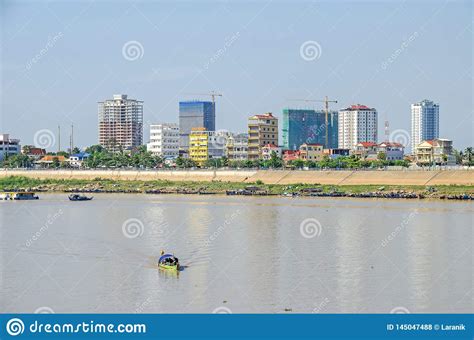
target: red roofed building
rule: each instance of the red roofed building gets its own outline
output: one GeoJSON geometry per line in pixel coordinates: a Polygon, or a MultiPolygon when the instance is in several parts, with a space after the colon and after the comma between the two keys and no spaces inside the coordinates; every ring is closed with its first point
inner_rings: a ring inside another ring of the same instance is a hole
{"type": "Polygon", "coordinates": [[[383,142],[378,145],[378,152],[383,152],[386,156],[386,160],[392,161],[395,160],[403,160],[404,158],[404,147],[402,144],[394,142],[383,142]]]}
{"type": "Polygon", "coordinates": [[[274,144],[268,144],[262,147],[262,159],[267,160],[271,159],[271,156],[274,151],[278,157],[281,157],[282,155],[282,149],[276,145],[274,144]]]}
{"type": "Polygon", "coordinates": [[[44,156],[46,155],[46,150],[41,148],[36,147],[31,145],[24,145],[21,152],[26,155],[30,157],[35,159],[39,159],[44,156]]]}
{"type": "Polygon", "coordinates": [[[353,149],[359,142],[368,142],[377,143],[378,131],[378,115],[376,109],[360,104],[356,104],[339,111],[338,120],[338,148],[345,149],[353,149]]]}
{"type": "Polygon", "coordinates": [[[278,118],[274,117],[272,113],[266,113],[252,116],[248,120],[248,160],[256,160],[262,158],[262,150],[265,145],[271,144],[278,145],[278,118]]]}
{"type": "Polygon", "coordinates": [[[355,146],[352,151],[352,154],[364,159],[377,159],[378,147],[379,146],[375,143],[371,142],[360,142],[355,145],[355,146]]]}
{"type": "Polygon", "coordinates": [[[298,150],[284,150],[283,153],[282,157],[285,164],[286,164],[290,161],[294,161],[295,160],[300,159],[300,151],[298,150]]]}

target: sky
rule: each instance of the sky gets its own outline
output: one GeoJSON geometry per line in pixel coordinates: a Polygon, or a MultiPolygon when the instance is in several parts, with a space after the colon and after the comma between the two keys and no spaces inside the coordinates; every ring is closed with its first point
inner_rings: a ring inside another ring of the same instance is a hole
{"type": "Polygon", "coordinates": [[[440,104],[440,137],[453,139],[455,148],[462,149],[473,144],[474,116],[472,101],[473,10],[471,1],[251,1],[18,1],[0,0],[1,98],[0,133],[8,133],[25,144],[38,143],[55,151],[58,142],[57,125],[61,125],[63,149],[69,137],[69,125],[74,124],[75,145],[81,147],[97,144],[97,103],[121,92],[144,102],[144,141],[148,141],[149,123],[178,122],[178,100],[210,98],[194,94],[215,90],[224,95],[216,99],[216,128],[245,133],[248,116],[271,111],[280,118],[282,109],[288,107],[322,108],[321,103],[292,101],[292,99],[321,99],[325,96],[337,101],[330,109],[339,109],[358,103],[376,108],[379,114],[379,141],[384,140],[384,121],[389,120],[391,139],[409,143],[411,116],[410,104],[427,98],[440,104]]]}

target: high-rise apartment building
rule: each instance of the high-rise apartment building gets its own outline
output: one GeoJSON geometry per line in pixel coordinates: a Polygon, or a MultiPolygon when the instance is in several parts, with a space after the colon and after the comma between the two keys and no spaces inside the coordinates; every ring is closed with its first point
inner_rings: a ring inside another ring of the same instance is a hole
{"type": "Polygon", "coordinates": [[[160,124],[156,124],[150,125],[150,143],[147,144],[147,150],[151,152],[156,155],[166,158],[177,158],[179,153],[179,128],[177,124],[169,123],[164,123],[160,124]]]}
{"type": "Polygon", "coordinates": [[[248,160],[256,160],[262,158],[262,147],[268,144],[273,144],[278,145],[278,118],[274,117],[271,112],[259,115],[254,115],[248,119],[248,160]]]}
{"type": "Polygon", "coordinates": [[[99,144],[111,151],[115,151],[121,149],[125,150],[137,147],[143,144],[143,101],[128,98],[126,94],[113,95],[113,99],[109,99],[98,103],[99,144]]]}
{"type": "Polygon", "coordinates": [[[325,111],[321,110],[305,109],[293,109],[289,108],[283,110],[282,134],[283,144],[283,148],[291,150],[298,150],[301,144],[321,144],[325,146],[325,148],[337,148],[338,144],[338,113],[334,111],[328,111],[328,144],[326,147],[326,134],[325,111]]]}
{"type": "Polygon", "coordinates": [[[366,142],[377,143],[378,129],[378,115],[376,109],[368,107],[364,105],[356,104],[344,109],[340,110],[338,116],[338,148],[343,149],[353,149],[359,142],[366,142]]]}
{"type": "Polygon", "coordinates": [[[189,150],[189,138],[192,128],[198,128],[203,127],[207,131],[215,131],[215,102],[203,101],[181,101],[179,104],[179,118],[180,140],[180,148],[183,150],[189,150]]]}
{"type": "Polygon", "coordinates": [[[439,138],[439,104],[436,104],[432,101],[424,100],[422,101],[411,105],[411,148],[412,152],[415,152],[416,147],[422,142],[426,140],[431,140],[439,138]]]}

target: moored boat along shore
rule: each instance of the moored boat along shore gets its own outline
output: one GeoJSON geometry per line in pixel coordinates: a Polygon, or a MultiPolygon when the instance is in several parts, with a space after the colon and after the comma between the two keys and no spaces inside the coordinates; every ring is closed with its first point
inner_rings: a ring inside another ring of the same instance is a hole
{"type": "Polygon", "coordinates": [[[47,192],[82,193],[126,193],[149,194],[184,194],[207,195],[222,194],[220,195],[265,196],[306,197],[341,197],[364,198],[409,199],[435,199],[458,200],[474,200],[474,185],[405,185],[401,184],[395,185],[333,185],[313,183],[278,184],[267,184],[260,180],[251,183],[245,182],[232,182],[216,181],[206,182],[200,181],[138,180],[118,180],[102,178],[88,179],[42,179],[17,176],[0,177],[0,191],[7,192],[24,191],[47,192]]]}

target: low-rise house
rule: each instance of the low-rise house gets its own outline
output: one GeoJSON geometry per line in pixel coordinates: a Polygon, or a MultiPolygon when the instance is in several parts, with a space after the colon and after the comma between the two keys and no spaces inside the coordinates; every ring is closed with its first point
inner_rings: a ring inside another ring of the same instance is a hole
{"type": "Polygon", "coordinates": [[[32,145],[26,145],[22,147],[21,153],[35,160],[39,160],[41,158],[46,155],[46,150],[42,148],[39,148],[32,145]]]}
{"type": "Polygon", "coordinates": [[[291,161],[297,160],[300,159],[300,151],[298,150],[284,150],[282,156],[283,162],[286,164],[291,161]]]}
{"type": "Polygon", "coordinates": [[[262,159],[267,160],[271,159],[272,153],[275,152],[278,158],[282,156],[282,149],[276,145],[274,144],[267,144],[261,148],[262,154],[262,159]]]}
{"type": "Polygon", "coordinates": [[[88,159],[90,156],[90,154],[88,153],[83,152],[71,155],[70,154],[69,160],[68,158],[69,164],[73,167],[82,167],[84,161],[88,159]]]}
{"type": "Polygon", "coordinates": [[[35,164],[41,167],[50,167],[53,163],[57,162],[61,164],[69,162],[68,161],[68,160],[65,156],[59,155],[46,155],[39,160],[35,162],[35,164]]]}
{"type": "Polygon", "coordinates": [[[349,156],[350,154],[350,150],[348,149],[335,148],[331,149],[324,149],[323,152],[324,155],[329,157],[331,159],[336,159],[342,156],[349,156]]]}
{"type": "Polygon", "coordinates": [[[323,145],[321,144],[311,144],[305,143],[301,145],[299,149],[300,153],[300,159],[304,160],[305,161],[321,161],[324,155],[323,152],[323,145]]]}
{"type": "Polygon", "coordinates": [[[19,154],[21,149],[20,145],[20,141],[21,140],[17,139],[10,138],[9,134],[0,134],[0,161],[1,161],[10,156],[11,156],[19,154]]]}
{"type": "Polygon", "coordinates": [[[436,139],[424,141],[417,146],[415,150],[415,159],[417,163],[422,164],[455,164],[456,161],[453,152],[452,140],[444,139],[436,139]]]}
{"type": "Polygon", "coordinates": [[[404,147],[402,144],[394,142],[383,142],[378,145],[378,152],[383,152],[386,156],[386,160],[390,161],[399,160],[403,160],[404,158],[404,147]]]}
{"type": "Polygon", "coordinates": [[[373,142],[360,142],[355,145],[355,146],[351,153],[352,154],[362,159],[377,159],[378,149],[377,151],[378,147],[377,144],[373,142]]]}

